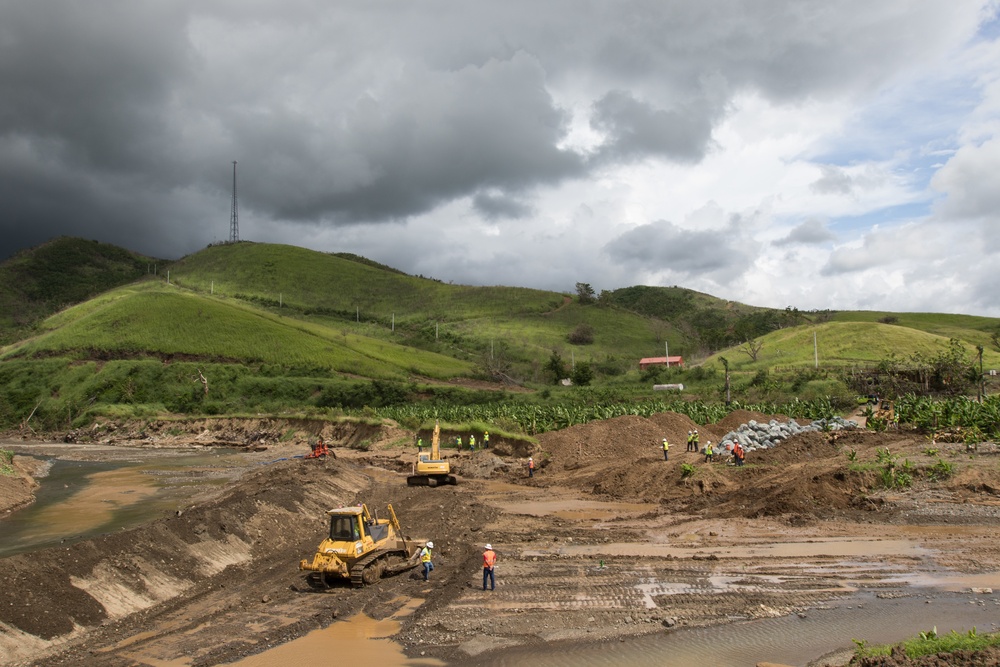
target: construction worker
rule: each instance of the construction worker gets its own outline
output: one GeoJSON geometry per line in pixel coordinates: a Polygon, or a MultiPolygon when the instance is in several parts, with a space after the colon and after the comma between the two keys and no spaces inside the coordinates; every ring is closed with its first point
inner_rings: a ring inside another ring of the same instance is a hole
{"type": "Polygon", "coordinates": [[[489,435],[488,431],[485,431],[483,435],[483,448],[488,450],[489,446],[489,435]]]}
{"type": "Polygon", "coordinates": [[[474,434],[470,434],[469,439],[469,441],[470,451],[475,451],[476,441],[474,434]]]}
{"type": "Polygon", "coordinates": [[[662,444],[664,459],[666,461],[668,460],[668,456],[669,444],[667,438],[662,438],[662,444]]]}
{"type": "Polygon", "coordinates": [[[462,451],[462,446],[463,444],[461,436],[459,435],[460,436],[456,436],[456,442],[458,451],[462,451]]]}
{"type": "Polygon", "coordinates": [[[529,457],[527,466],[528,468],[529,478],[533,477],[533,475],[535,468],[535,462],[534,462],[532,457],[529,457]]]}
{"type": "Polygon", "coordinates": [[[483,590],[487,590],[487,579],[490,583],[490,590],[495,590],[495,580],[494,569],[497,559],[497,555],[493,550],[491,544],[486,544],[484,548],[483,559],[483,590]]]}
{"type": "Polygon", "coordinates": [[[422,438],[418,437],[417,439],[417,443],[418,453],[422,453],[422,438]]]}
{"type": "Polygon", "coordinates": [[[705,452],[705,462],[707,463],[711,462],[714,453],[711,441],[707,441],[705,452]]]}
{"type": "Polygon", "coordinates": [[[700,447],[700,436],[696,428],[693,432],[692,451],[694,452],[698,452],[700,447]]]}
{"type": "Polygon", "coordinates": [[[743,466],[745,455],[745,451],[741,443],[737,441],[734,445],[733,449],[733,453],[735,465],[739,467],[743,466]]]}
{"type": "Polygon", "coordinates": [[[686,446],[686,451],[688,452],[692,451],[693,441],[693,433],[690,429],[687,433],[686,446]]]}
{"type": "Polygon", "coordinates": [[[433,541],[428,541],[421,551],[420,554],[420,560],[423,566],[423,571],[424,581],[428,581],[430,572],[434,569],[432,561],[432,550],[434,547],[433,541]]]}

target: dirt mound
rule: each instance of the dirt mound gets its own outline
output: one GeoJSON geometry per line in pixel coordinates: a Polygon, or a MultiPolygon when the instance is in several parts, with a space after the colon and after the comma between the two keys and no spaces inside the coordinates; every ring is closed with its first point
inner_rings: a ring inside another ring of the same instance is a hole
{"type": "MultiPolygon", "coordinates": [[[[720,517],[796,515],[813,518],[835,517],[872,509],[860,506],[875,473],[850,470],[845,448],[863,449],[862,458],[873,458],[875,448],[889,443],[897,450],[901,436],[859,432],[807,432],[792,436],[775,447],[748,453],[745,467],[735,468],[723,453],[707,464],[701,454],[685,452],[686,433],[697,426],[688,417],[674,413],[663,413],[650,418],[630,416],[584,424],[541,436],[542,466],[532,483],[540,485],[562,485],[613,498],[658,502],[684,512],[697,512],[709,517],[720,517]],[[669,461],[663,461],[661,442],[664,436],[674,443],[669,461]]],[[[741,410],[716,425],[700,429],[703,443],[727,426],[733,428],[752,419],[765,423],[773,417],[741,410]]]]}
{"type": "Polygon", "coordinates": [[[832,439],[829,434],[816,431],[808,431],[788,437],[773,448],[755,450],[747,454],[745,459],[749,463],[757,463],[767,465],[780,465],[841,456],[841,443],[832,439]]]}
{"type": "Polygon", "coordinates": [[[667,438],[676,451],[684,449],[688,431],[698,426],[687,416],[667,411],[649,418],[630,415],[583,424],[541,435],[539,440],[543,454],[543,466],[550,465],[557,469],[573,469],[596,461],[633,462],[646,458],[662,458],[662,439],[667,438]]]}

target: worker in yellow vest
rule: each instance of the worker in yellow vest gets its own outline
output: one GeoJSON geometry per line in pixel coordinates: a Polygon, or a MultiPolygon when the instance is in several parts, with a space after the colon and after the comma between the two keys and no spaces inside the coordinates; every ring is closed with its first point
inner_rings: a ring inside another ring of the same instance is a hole
{"type": "Polygon", "coordinates": [[[434,569],[432,558],[432,550],[434,547],[433,541],[428,541],[421,551],[420,554],[420,560],[423,566],[423,571],[424,581],[428,581],[430,572],[434,569]]]}
{"type": "Polygon", "coordinates": [[[666,437],[662,439],[662,444],[664,459],[666,462],[668,459],[668,451],[670,446],[666,437]]]}

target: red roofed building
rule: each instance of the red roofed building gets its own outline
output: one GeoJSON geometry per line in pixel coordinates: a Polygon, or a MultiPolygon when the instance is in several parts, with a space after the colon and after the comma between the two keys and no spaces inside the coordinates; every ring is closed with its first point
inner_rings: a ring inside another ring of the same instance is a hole
{"type": "Polygon", "coordinates": [[[641,359],[639,363],[640,370],[644,370],[650,366],[659,365],[683,367],[683,356],[671,356],[669,357],[653,357],[641,359]]]}

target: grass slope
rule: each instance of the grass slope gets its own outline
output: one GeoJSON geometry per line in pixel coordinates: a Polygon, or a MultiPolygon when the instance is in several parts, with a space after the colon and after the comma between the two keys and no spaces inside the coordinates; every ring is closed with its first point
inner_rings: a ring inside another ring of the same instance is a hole
{"type": "MultiPolygon", "coordinates": [[[[713,355],[707,362],[720,363],[719,357],[726,357],[730,363],[730,368],[737,371],[754,371],[765,369],[811,368],[815,365],[817,356],[820,367],[852,366],[875,366],[882,360],[894,357],[904,361],[916,355],[931,357],[946,351],[951,337],[966,339],[955,334],[962,333],[969,335],[969,331],[958,327],[938,328],[949,335],[943,335],[905,326],[883,324],[873,321],[837,321],[814,325],[806,325],[779,330],[756,339],[762,346],[755,362],[738,345],[713,355]]],[[[988,350],[984,354],[984,363],[987,368],[1000,366],[1000,352],[988,350]]],[[[966,342],[970,358],[976,351],[966,342]]],[[[954,316],[959,323],[962,316],[954,316]]]]}
{"type": "Polygon", "coordinates": [[[164,262],[142,256],[114,245],[76,238],[59,237],[34,248],[23,251],[0,264],[0,344],[17,339],[39,320],[68,305],[81,302],[109,289],[132,282],[145,275],[152,265],[164,262]]]}
{"type": "Polygon", "coordinates": [[[0,359],[60,356],[83,359],[110,359],[148,356],[199,360],[273,364],[291,368],[323,369],[373,378],[403,379],[413,373],[439,378],[469,374],[470,364],[445,356],[354,335],[345,335],[321,326],[276,315],[241,304],[194,293],[159,281],[146,281],[112,291],[53,316],[42,324],[42,334],[5,350],[0,359]]]}
{"type": "MultiPolygon", "coordinates": [[[[276,310],[280,303],[283,312],[340,329],[377,337],[401,339],[409,344],[470,360],[487,353],[497,344],[506,344],[525,366],[542,364],[554,350],[569,359],[594,361],[616,356],[623,365],[635,366],[639,358],[657,354],[663,344],[645,316],[614,307],[583,306],[565,294],[524,288],[492,286],[484,287],[452,285],[425,278],[413,277],[369,262],[283,245],[243,243],[210,247],[176,263],[171,270],[171,279],[179,284],[204,293],[225,294],[276,310]],[[566,338],[582,322],[594,327],[594,344],[574,346],[566,338]]],[[[686,340],[674,331],[669,338],[679,351],[686,340]]]]}

